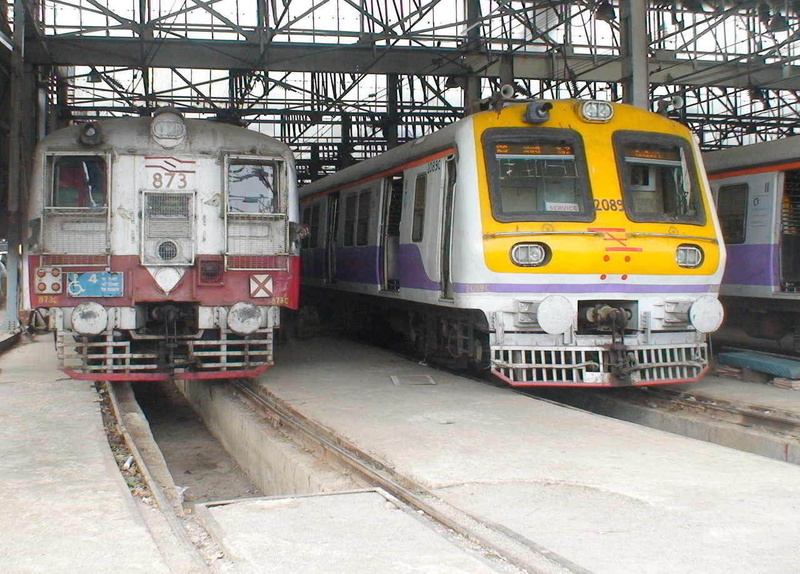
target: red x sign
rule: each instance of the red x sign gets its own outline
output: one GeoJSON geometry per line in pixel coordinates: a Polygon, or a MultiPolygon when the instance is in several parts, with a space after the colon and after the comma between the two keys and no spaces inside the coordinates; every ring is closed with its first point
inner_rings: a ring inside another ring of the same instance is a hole
{"type": "Polygon", "coordinates": [[[253,298],[257,298],[272,297],[273,289],[273,280],[271,276],[267,274],[261,275],[250,275],[250,296],[253,298]]]}

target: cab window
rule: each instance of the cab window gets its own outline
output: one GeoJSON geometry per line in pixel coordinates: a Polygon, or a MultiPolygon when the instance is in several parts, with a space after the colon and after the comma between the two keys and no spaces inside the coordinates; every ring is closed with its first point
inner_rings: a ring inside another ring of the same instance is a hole
{"type": "Polygon", "coordinates": [[[107,206],[107,174],[105,158],[97,156],[62,156],[53,159],[53,181],[51,206],[65,208],[101,208],[107,206]]]}
{"type": "Polygon", "coordinates": [[[250,162],[237,160],[231,162],[228,166],[227,180],[228,184],[228,211],[233,213],[262,214],[280,213],[282,208],[276,180],[276,168],[273,163],[257,162],[250,162]]]}
{"type": "Polygon", "coordinates": [[[625,208],[631,220],[641,222],[705,224],[705,216],[699,184],[691,148],[685,139],[667,134],[640,132],[617,132],[614,136],[614,143],[625,208]]]}
{"type": "Polygon", "coordinates": [[[565,129],[499,129],[487,130],[483,137],[484,152],[486,157],[493,216],[501,222],[554,220],[591,221],[594,217],[594,213],[582,142],[577,132],[565,129]]]}

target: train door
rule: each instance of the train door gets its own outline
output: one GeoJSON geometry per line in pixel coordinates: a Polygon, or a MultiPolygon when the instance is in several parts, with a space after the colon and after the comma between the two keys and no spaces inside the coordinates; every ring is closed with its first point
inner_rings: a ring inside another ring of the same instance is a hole
{"type": "Polygon", "coordinates": [[[325,280],[328,284],[336,282],[336,251],[339,221],[339,193],[333,193],[328,196],[326,218],[326,224],[325,247],[326,252],[325,259],[325,280]]]}
{"type": "Polygon", "coordinates": [[[398,264],[399,248],[404,178],[402,172],[384,179],[383,208],[381,226],[380,248],[381,254],[381,289],[388,291],[399,291],[398,264]]]}
{"type": "Polygon", "coordinates": [[[800,291],[800,170],[791,170],[783,173],[783,191],[780,215],[781,219],[780,254],[781,268],[781,291],[796,292],[800,291]]]}
{"type": "Polygon", "coordinates": [[[443,195],[441,239],[440,274],[441,298],[446,299],[453,299],[453,290],[451,272],[451,252],[454,197],[456,180],[456,165],[455,156],[451,155],[446,160],[443,181],[443,195]]]}

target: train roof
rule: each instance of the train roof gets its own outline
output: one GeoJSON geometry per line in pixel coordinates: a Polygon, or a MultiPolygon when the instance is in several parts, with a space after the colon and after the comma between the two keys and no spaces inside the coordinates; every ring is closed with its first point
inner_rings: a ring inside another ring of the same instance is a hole
{"type": "Polygon", "coordinates": [[[703,158],[707,172],[711,174],[782,163],[800,161],[800,135],[782,139],[729,148],[724,150],[704,153],[703,158]]]}
{"type": "Polygon", "coordinates": [[[300,198],[306,197],[328,189],[338,187],[364,178],[377,172],[406,163],[413,160],[447,148],[454,145],[455,133],[459,127],[472,122],[471,117],[466,117],[458,120],[438,131],[398,146],[383,153],[345,168],[302,187],[300,191],[300,198]]]}
{"type": "Polygon", "coordinates": [[[234,150],[244,154],[276,156],[285,156],[290,153],[288,146],[273,137],[239,127],[209,120],[191,119],[183,119],[186,126],[186,140],[171,149],[164,149],[152,140],[150,133],[150,127],[153,117],[137,118],[129,117],[101,119],[97,121],[103,134],[103,142],[96,146],[84,146],[77,143],[82,126],[77,125],[58,130],[43,138],[39,144],[39,151],[75,151],[83,148],[88,151],[113,149],[124,153],[139,154],[155,153],[163,149],[162,153],[218,155],[221,150],[234,150]]]}

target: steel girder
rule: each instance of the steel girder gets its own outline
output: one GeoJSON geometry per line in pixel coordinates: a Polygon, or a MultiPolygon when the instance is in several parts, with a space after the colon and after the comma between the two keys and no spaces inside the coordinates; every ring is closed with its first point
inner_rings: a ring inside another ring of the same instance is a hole
{"type": "MultiPolygon", "coordinates": [[[[157,0],[52,0],[40,13],[39,39],[27,47],[26,59],[53,71],[47,89],[61,117],[79,119],[100,114],[145,113],[156,105],[171,104],[197,115],[216,115],[256,126],[283,139],[298,150],[311,175],[333,169],[348,157],[360,159],[459,118],[470,99],[488,96],[504,82],[513,82],[522,95],[533,97],[598,97],[619,101],[625,68],[619,2],[591,0],[309,0],[279,3],[272,0],[187,0],[163,3],[157,0]]],[[[800,84],[797,2],[729,0],[649,0],[646,18],[650,94],[654,109],[661,100],[682,96],[687,106],[676,115],[700,131],[705,147],[714,148],[753,138],[782,136],[798,128],[797,96],[800,84]],[[763,127],[753,135],[751,125],[763,127]]]]}

